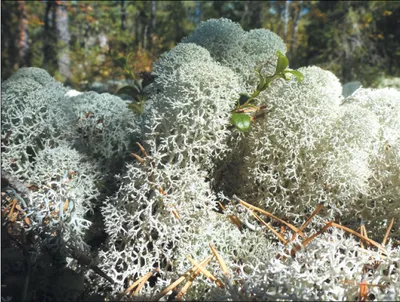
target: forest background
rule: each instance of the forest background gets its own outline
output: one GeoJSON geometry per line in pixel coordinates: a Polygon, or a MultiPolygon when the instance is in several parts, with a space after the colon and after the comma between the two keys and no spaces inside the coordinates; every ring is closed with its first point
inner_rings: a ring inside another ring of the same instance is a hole
{"type": "Polygon", "coordinates": [[[352,81],[360,81],[364,87],[377,87],[383,78],[400,77],[400,2],[394,1],[257,1],[117,1],[1,1],[1,79],[4,80],[19,68],[32,66],[44,68],[58,80],[75,89],[82,91],[102,87],[99,92],[112,92],[126,78],[107,55],[110,48],[118,57],[133,52],[130,62],[136,74],[145,71],[150,73],[152,64],[162,53],[172,48],[191,32],[200,22],[213,18],[225,17],[239,23],[244,29],[265,28],[277,33],[286,42],[291,68],[313,65],[333,71],[343,84],[352,81]]]}

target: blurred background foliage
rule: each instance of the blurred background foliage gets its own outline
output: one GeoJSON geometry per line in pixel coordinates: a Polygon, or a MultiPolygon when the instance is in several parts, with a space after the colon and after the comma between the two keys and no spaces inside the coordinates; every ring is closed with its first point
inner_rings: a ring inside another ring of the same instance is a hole
{"type": "Polygon", "coordinates": [[[400,2],[392,1],[253,1],[133,1],[120,0],[113,1],[1,1],[2,25],[1,34],[1,76],[3,81],[20,67],[33,66],[44,68],[58,80],[77,90],[95,90],[96,86],[103,86],[103,91],[113,92],[124,78],[107,54],[109,49],[120,56],[125,56],[131,52],[135,53],[130,63],[137,74],[143,71],[151,71],[152,64],[163,52],[172,48],[191,32],[202,21],[212,18],[226,17],[241,24],[244,29],[266,28],[280,35],[287,45],[291,68],[310,65],[316,65],[334,72],[342,82],[359,81],[365,86],[376,86],[382,78],[400,77],[400,2]]]}

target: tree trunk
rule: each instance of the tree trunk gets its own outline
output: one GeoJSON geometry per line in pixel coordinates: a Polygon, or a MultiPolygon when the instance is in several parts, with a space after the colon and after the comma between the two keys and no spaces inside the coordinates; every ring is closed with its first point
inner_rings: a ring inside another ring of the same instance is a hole
{"type": "Polygon", "coordinates": [[[156,1],[152,0],[151,3],[151,8],[150,21],[151,27],[147,34],[148,38],[147,37],[150,51],[151,50],[153,46],[153,36],[155,35],[156,27],[156,1]]]}
{"type": "Polygon", "coordinates": [[[243,27],[243,24],[247,21],[249,13],[249,2],[251,1],[244,1],[243,6],[244,4],[242,15],[241,13],[241,18],[240,23],[243,27]]]}
{"type": "Polygon", "coordinates": [[[43,52],[44,56],[43,61],[43,68],[47,70],[49,73],[53,74],[54,70],[57,65],[57,55],[55,49],[57,42],[57,35],[55,31],[56,7],[56,1],[47,1],[46,9],[44,19],[44,33],[43,31],[44,39],[44,45],[43,52]]]}
{"type": "Polygon", "coordinates": [[[297,33],[300,16],[300,14],[302,7],[302,1],[298,1],[300,2],[294,2],[293,4],[295,9],[295,13],[293,23],[292,35],[290,43],[289,48],[288,58],[290,59],[292,55],[294,50],[292,50],[296,47],[297,37],[297,33]]]}
{"type": "MultiPolygon", "coordinates": [[[[140,43],[140,37],[139,39],[140,31],[140,22],[138,14],[136,14],[134,22],[135,26],[134,32],[135,30],[134,36],[134,40],[135,48],[138,48],[140,43]]],[[[139,14],[140,16],[140,11],[139,14]]]]}
{"type": "Polygon", "coordinates": [[[121,29],[122,31],[126,30],[126,12],[125,1],[123,0],[121,0],[121,29]]]}
{"type": "Polygon", "coordinates": [[[58,51],[58,71],[61,76],[67,81],[71,76],[70,65],[69,48],[70,36],[69,27],[68,12],[64,0],[57,5],[56,16],[57,40],[59,44],[58,51]]]}
{"type": "Polygon", "coordinates": [[[3,1],[1,4],[1,46],[2,50],[1,55],[1,76],[2,80],[6,79],[13,74],[12,73],[18,69],[18,65],[17,61],[18,57],[14,54],[18,53],[18,46],[15,40],[15,36],[18,35],[17,28],[16,24],[13,21],[18,12],[13,2],[3,1]]]}
{"type": "MultiPolygon", "coordinates": [[[[145,11],[145,7],[144,7],[140,10],[139,15],[140,33],[141,45],[144,50],[146,50],[148,45],[147,46],[147,41],[148,23],[148,18],[145,11]]],[[[146,5],[146,1],[142,4],[146,5]]]]}
{"type": "Polygon", "coordinates": [[[25,1],[19,1],[18,4],[19,18],[18,22],[19,36],[19,41],[18,45],[19,53],[19,67],[25,66],[29,65],[28,58],[29,47],[28,38],[28,23],[25,5],[25,1]]]}
{"type": "Polygon", "coordinates": [[[263,5],[267,5],[269,4],[264,2],[258,1],[250,1],[248,0],[244,2],[244,11],[243,15],[246,15],[246,19],[244,20],[246,28],[249,29],[260,28],[262,27],[261,20],[261,16],[263,5]]]}
{"type": "Polygon", "coordinates": [[[152,31],[154,32],[156,28],[156,1],[152,0],[151,3],[151,21],[152,31]]]}
{"type": "Polygon", "coordinates": [[[273,30],[276,34],[281,36],[282,20],[283,11],[282,8],[282,2],[273,2],[275,5],[276,12],[277,16],[277,23],[275,29],[276,30],[273,30]]]}
{"type": "Polygon", "coordinates": [[[287,31],[289,20],[289,1],[286,1],[285,4],[284,17],[283,15],[284,23],[284,41],[286,44],[287,38],[287,31]]]}
{"type": "Polygon", "coordinates": [[[201,16],[201,8],[202,2],[198,0],[195,0],[196,4],[195,15],[195,24],[198,24],[200,22],[201,16]]]}

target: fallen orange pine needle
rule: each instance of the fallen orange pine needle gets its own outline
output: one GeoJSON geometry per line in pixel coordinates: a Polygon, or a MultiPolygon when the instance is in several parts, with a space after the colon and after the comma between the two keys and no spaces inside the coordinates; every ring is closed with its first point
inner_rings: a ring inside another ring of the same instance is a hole
{"type": "MultiPolygon", "coordinates": [[[[172,290],[182,282],[189,276],[194,272],[198,270],[197,269],[196,266],[193,266],[192,268],[187,271],[176,280],[167,287],[162,291],[156,295],[153,299],[155,301],[157,301],[164,296],[170,291],[172,290]]],[[[203,265],[206,266],[208,262],[212,259],[212,256],[210,255],[200,263],[203,267],[203,265]]]]}
{"type": "MultiPolygon", "coordinates": [[[[241,232],[243,228],[242,226],[242,223],[238,217],[234,215],[230,215],[226,216],[231,220],[232,223],[236,225],[239,229],[241,232]]],[[[221,207],[222,211],[224,211],[227,209],[221,204],[222,203],[218,201],[219,206],[221,207]]]]}
{"type": "Polygon", "coordinates": [[[394,221],[394,217],[392,217],[391,221],[388,226],[383,240],[382,242],[382,246],[385,246],[386,244],[386,242],[389,236],[391,228],[393,227],[394,221]]]}
{"type": "Polygon", "coordinates": [[[221,257],[217,251],[212,245],[210,242],[209,245],[220,266],[224,274],[228,277],[229,277],[229,270],[225,262],[222,257],[221,257]]]}
{"type": "Polygon", "coordinates": [[[270,230],[285,246],[288,242],[283,237],[283,236],[273,229],[271,225],[263,220],[253,211],[251,211],[252,215],[256,217],[255,218],[270,230]]]}
{"type": "Polygon", "coordinates": [[[234,194],[232,198],[239,202],[239,203],[245,207],[258,212],[267,216],[280,222],[280,223],[285,225],[295,232],[299,234],[300,236],[304,238],[304,234],[298,229],[294,226],[289,223],[288,223],[281,219],[266,211],[252,205],[240,199],[235,195],[234,194]]]}
{"type": "Polygon", "coordinates": [[[152,276],[154,272],[150,272],[140,278],[136,281],[123,292],[120,296],[121,299],[125,295],[130,292],[137,286],[138,286],[135,292],[134,291],[134,295],[136,295],[144,285],[147,280],[152,276]]]}
{"type": "Polygon", "coordinates": [[[144,148],[141,144],[137,142],[137,144],[139,147],[141,151],[144,155],[146,158],[148,155],[144,148]]]}
{"type": "Polygon", "coordinates": [[[202,274],[203,274],[212,281],[215,282],[218,287],[223,288],[225,288],[224,287],[223,283],[219,280],[205,268],[203,267],[189,256],[187,254],[186,258],[195,266],[200,270],[202,274]]]}
{"type": "Polygon", "coordinates": [[[14,222],[16,217],[15,216],[14,214],[13,216],[14,209],[16,205],[17,201],[17,199],[13,199],[13,201],[11,209],[8,215],[8,219],[13,222],[14,222]]]}
{"type": "MultiPolygon", "coordinates": [[[[178,293],[176,298],[179,302],[181,300],[183,296],[187,291],[192,284],[195,278],[201,273],[200,269],[198,269],[190,276],[189,280],[186,283],[181,289],[178,293]]],[[[200,263],[204,268],[208,263],[209,261],[205,263],[200,263]]],[[[211,260],[211,255],[209,259],[211,260]]]]}
{"type": "Polygon", "coordinates": [[[333,226],[334,222],[332,221],[328,223],[321,229],[321,230],[317,232],[313,235],[309,237],[302,242],[303,247],[304,247],[315,238],[319,235],[326,231],[328,228],[333,226]]]}
{"type": "MultiPolygon", "coordinates": [[[[386,252],[385,248],[378,243],[367,237],[366,237],[351,229],[341,225],[333,222],[332,225],[333,226],[337,228],[342,229],[348,232],[349,233],[354,235],[364,240],[370,244],[386,252]]],[[[324,223],[328,224],[327,222],[324,223]]]]}
{"type": "Polygon", "coordinates": [[[318,214],[323,207],[323,205],[322,204],[318,204],[317,209],[312,212],[312,213],[305,223],[300,227],[300,231],[303,231],[311,221],[314,216],[318,214]]]}
{"type": "MultiPolygon", "coordinates": [[[[145,275],[142,279],[142,280],[138,286],[137,287],[134,293],[133,294],[134,296],[137,295],[142,288],[148,280],[153,274],[155,272],[149,272],[149,273],[145,275]]],[[[156,271],[158,271],[157,269],[156,271]]]]}
{"type": "Polygon", "coordinates": [[[144,159],[142,158],[138,155],[134,153],[131,153],[131,155],[133,155],[142,165],[144,163],[144,159]]]}

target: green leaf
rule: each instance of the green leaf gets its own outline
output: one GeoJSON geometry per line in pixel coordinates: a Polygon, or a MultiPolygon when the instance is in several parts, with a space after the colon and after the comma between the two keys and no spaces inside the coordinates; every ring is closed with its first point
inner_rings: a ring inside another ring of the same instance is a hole
{"type": "Polygon", "coordinates": [[[120,57],[118,58],[114,58],[113,61],[116,65],[124,69],[125,69],[126,63],[126,59],[124,57],[120,57]]]}
{"type": "Polygon", "coordinates": [[[282,72],[288,67],[289,63],[288,58],[284,55],[278,50],[276,53],[278,57],[277,65],[276,69],[275,74],[278,74],[282,72]]]}
{"type": "Polygon", "coordinates": [[[239,105],[241,105],[245,104],[250,97],[249,95],[245,94],[240,94],[240,97],[238,103],[239,101],[239,105]]]}
{"type": "Polygon", "coordinates": [[[255,72],[256,72],[258,76],[260,81],[256,89],[259,91],[261,91],[265,89],[266,80],[261,74],[259,70],[255,70],[255,72]]]}
{"type": "Polygon", "coordinates": [[[304,79],[304,75],[300,72],[296,70],[286,70],[285,73],[289,73],[294,75],[298,80],[300,82],[302,82],[304,79]]]}
{"type": "Polygon", "coordinates": [[[138,105],[132,102],[132,104],[131,102],[128,106],[128,108],[132,110],[136,113],[141,114],[142,112],[141,106],[138,105]]]}
{"type": "Polygon", "coordinates": [[[154,82],[155,78],[156,77],[149,72],[142,72],[141,75],[142,79],[141,86],[142,84],[142,88],[144,88],[154,82]]]}
{"type": "Polygon", "coordinates": [[[139,89],[136,87],[131,85],[127,85],[117,90],[116,94],[118,95],[123,94],[130,96],[136,100],[137,101],[139,101],[139,97],[140,93],[139,89]]]}
{"type": "Polygon", "coordinates": [[[127,55],[126,62],[129,62],[130,57],[133,55],[135,55],[135,53],[133,52],[131,52],[127,55]]]}
{"type": "Polygon", "coordinates": [[[116,94],[125,94],[133,96],[134,95],[136,95],[141,92],[139,90],[137,87],[131,85],[127,85],[117,90],[116,94]]]}
{"type": "Polygon", "coordinates": [[[125,68],[127,61],[124,57],[118,57],[118,58],[113,55],[111,51],[111,49],[110,48],[108,53],[110,57],[114,64],[115,64],[123,69],[125,69],[125,68]]]}
{"type": "Polygon", "coordinates": [[[241,131],[244,132],[248,131],[250,128],[250,116],[246,115],[248,114],[240,113],[232,113],[231,120],[232,124],[241,131]]]}

